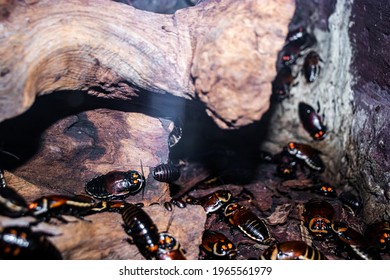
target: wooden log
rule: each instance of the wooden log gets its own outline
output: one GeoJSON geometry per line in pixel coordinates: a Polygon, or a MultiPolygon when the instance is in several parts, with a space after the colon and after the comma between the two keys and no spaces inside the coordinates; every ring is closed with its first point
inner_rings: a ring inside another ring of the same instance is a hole
{"type": "Polygon", "coordinates": [[[208,114],[223,128],[233,128],[242,126],[258,120],[268,108],[272,81],[275,75],[275,61],[284,41],[288,24],[294,12],[294,0],[281,0],[205,1],[194,7],[181,10],[173,15],[160,15],[137,10],[130,6],[110,1],[89,1],[81,0],[63,1],[42,0],[38,1],[6,1],[1,4],[0,31],[0,66],[0,121],[16,116],[30,107],[37,96],[61,90],[81,90],[97,96],[127,100],[141,96],[144,91],[156,94],[167,94],[187,99],[199,99],[206,104],[208,114]]]}

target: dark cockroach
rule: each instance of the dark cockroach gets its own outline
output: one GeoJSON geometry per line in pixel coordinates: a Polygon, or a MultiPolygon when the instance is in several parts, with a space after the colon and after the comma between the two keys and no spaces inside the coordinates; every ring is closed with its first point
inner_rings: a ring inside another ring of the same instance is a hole
{"type": "Polygon", "coordinates": [[[281,243],[275,244],[266,249],[260,257],[260,259],[265,260],[324,260],[328,259],[323,255],[323,253],[312,247],[308,245],[303,241],[287,241],[281,243]]]}
{"type": "Polygon", "coordinates": [[[7,186],[5,187],[0,188],[0,214],[5,216],[12,217],[19,217],[23,215],[27,212],[27,203],[23,197],[18,194],[15,190],[7,186]]]}
{"type": "Polygon", "coordinates": [[[160,237],[157,226],[154,223],[150,217],[145,211],[133,204],[126,203],[124,207],[120,210],[124,224],[124,228],[127,233],[131,238],[131,243],[135,244],[142,255],[147,259],[156,259],[156,255],[159,247],[160,237]]]}
{"type": "Polygon", "coordinates": [[[318,77],[320,73],[321,69],[320,62],[322,62],[322,60],[317,52],[313,51],[311,51],[306,55],[303,66],[302,71],[308,83],[311,83],[315,81],[318,77]]]}
{"type": "Polygon", "coordinates": [[[335,234],[343,244],[347,246],[354,254],[357,258],[365,260],[378,260],[382,259],[376,247],[371,245],[364,237],[361,233],[351,228],[346,224],[342,222],[333,222],[332,225],[332,229],[335,234]]]}
{"type": "Polygon", "coordinates": [[[364,235],[369,243],[372,244],[377,247],[380,251],[385,252],[390,252],[390,225],[388,222],[384,221],[379,221],[381,222],[376,222],[367,226],[364,235]]]}
{"type": "Polygon", "coordinates": [[[4,188],[7,187],[7,184],[5,179],[3,170],[0,168],[0,188],[4,188]]]}
{"type": "Polygon", "coordinates": [[[185,253],[185,252],[182,248],[180,243],[171,234],[167,232],[163,232],[159,233],[159,239],[158,250],[156,254],[156,259],[159,260],[186,260],[185,253]]]}
{"type": "Polygon", "coordinates": [[[245,235],[254,240],[264,244],[267,244],[273,241],[271,237],[268,229],[264,222],[257,216],[247,208],[243,206],[236,203],[232,203],[227,205],[225,209],[224,214],[230,224],[239,228],[245,235]]]}
{"type": "Polygon", "coordinates": [[[145,185],[145,179],[143,175],[136,171],[130,170],[126,172],[120,171],[111,171],[104,175],[99,176],[86,183],[85,190],[88,194],[95,198],[103,200],[116,199],[123,199],[130,195],[134,195],[138,193],[145,185]]]}
{"type": "Polygon", "coordinates": [[[63,195],[47,195],[49,196],[44,196],[28,204],[28,214],[37,218],[47,221],[54,217],[63,222],[66,223],[68,222],[61,216],[66,215],[71,215],[80,219],[84,219],[82,218],[89,213],[91,209],[95,207],[96,203],[92,198],[86,195],[77,195],[73,196],[63,195]]]}
{"type": "Polygon", "coordinates": [[[313,234],[315,238],[320,239],[326,238],[331,236],[332,232],[331,231],[331,226],[335,218],[335,211],[332,205],[328,202],[324,200],[316,199],[312,199],[307,202],[304,206],[303,216],[305,224],[311,234],[313,234]]]}
{"type": "Polygon", "coordinates": [[[287,152],[283,151],[278,154],[274,156],[274,162],[277,164],[276,169],[276,175],[286,180],[288,180],[296,178],[297,164],[297,158],[291,155],[287,152]]]}
{"type": "Polygon", "coordinates": [[[295,63],[298,58],[302,56],[305,50],[311,47],[316,43],[316,40],[313,36],[302,29],[301,29],[296,32],[290,32],[286,39],[286,43],[282,50],[282,55],[281,60],[284,65],[291,65],[295,63]]]}
{"type": "Polygon", "coordinates": [[[342,202],[344,207],[352,214],[355,214],[360,212],[362,208],[362,202],[359,196],[356,195],[351,192],[353,191],[343,191],[338,197],[338,199],[342,202]]]}
{"type": "Polygon", "coordinates": [[[328,183],[323,182],[318,184],[317,183],[314,187],[313,185],[313,192],[324,196],[331,197],[336,197],[337,195],[335,187],[331,185],[328,183]]]}
{"type": "Polygon", "coordinates": [[[207,253],[211,258],[222,259],[234,259],[237,254],[237,249],[235,245],[223,234],[219,232],[210,230],[205,230],[202,237],[201,249],[207,253]]]}
{"type": "Polygon", "coordinates": [[[183,134],[183,122],[181,118],[176,118],[176,119],[173,123],[173,127],[168,137],[168,144],[169,148],[171,148],[175,146],[181,139],[183,134]]]}
{"type": "Polygon", "coordinates": [[[324,164],[322,160],[319,155],[322,153],[319,150],[315,149],[310,146],[306,144],[299,143],[293,142],[289,142],[287,146],[287,150],[290,154],[295,156],[296,158],[301,160],[311,169],[319,172],[323,172],[325,168],[324,164]]]}
{"type": "Polygon", "coordinates": [[[310,135],[313,139],[318,141],[321,140],[325,139],[327,131],[327,127],[323,124],[323,120],[321,116],[313,109],[313,107],[303,102],[300,102],[298,106],[298,111],[300,120],[304,128],[310,135]]]}
{"type": "Polygon", "coordinates": [[[230,201],[232,197],[232,193],[230,191],[226,190],[218,190],[214,192],[205,196],[199,198],[189,197],[187,199],[187,203],[200,205],[203,207],[207,214],[213,213],[219,210],[220,209],[230,201]]]}
{"type": "Polygon", "coordinates": [[[294,84],[294,78],[292,74],[291,68],[287,66],[284,66],[278,71],[276,76],[272,83],[272,100],[280,102],[286,98],[290,97],[290,90],[291,88],[294,84]]]}
{"type": "Polygon", "coordinates": [[[168,163],[166,164],[161,164],[154,167],[152,174],[154,179],[161,182],[172,182],[176,180],[180,177],[180,169],[176,166],[174,164],[168,163]]]}
{"type": "Polygon", "coordinates": [[[11,227],[6,227],[0,230],[0,259],[11,259],[28,260],[32,259],[39,260],[58,260],[62,259],[62,256],[58,249],[45,237],[50,236],[50,234],[42,232],[33,232],[29,227],[9,226],[11,227]]]}

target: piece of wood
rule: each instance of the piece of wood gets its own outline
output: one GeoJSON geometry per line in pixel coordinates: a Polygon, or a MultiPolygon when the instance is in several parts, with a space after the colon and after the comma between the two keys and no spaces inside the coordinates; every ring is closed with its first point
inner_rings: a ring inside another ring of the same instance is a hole
{"type": "MultiPolygon", "coordinates": [[[[37,96],[63,90],[79,90],[102,97],[129,100],[143,95],[144,91],[155,94],[167,94],[186,99],[199,99],[206,104],[208,114],[223,128],[233,128],[243,126],[259,119],[268,108],[272,81],[275,75],[275,65],[277,54],[284,42],[288,24],[294,12],[294,0],[245,0],[205,1],[195,7],[180,10],[174,15],[155,14],[137,10],[130,6],[110,1],[91,1],[79,0],[65,1],[42,0],[38,1],[6,1],[1,3],[0,30],[0,121],[11,118],[23,112],[31,106],[37,96]]],[[[158,107],[163,105],[153,104],[158,107]]]]}

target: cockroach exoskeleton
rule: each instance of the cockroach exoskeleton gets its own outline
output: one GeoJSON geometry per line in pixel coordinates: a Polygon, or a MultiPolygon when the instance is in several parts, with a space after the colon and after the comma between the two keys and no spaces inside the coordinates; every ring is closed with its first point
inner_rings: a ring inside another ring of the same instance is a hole
{"type": "Polygon", "coordinates": [[[27,203],[24,198],[20,195],[13,189],[7,186],[5,187],[0,188],[0,215],[2,215],[14,218],[23,216],[27,211],[27,203]]]}
{"type": "Polygon", "coordinates": [[[352,214],[355,215],[361,211],[362,207],[362,202],[359,196],[354,194],[352,191],[344,191],[339,194],[338,199],[342,202],[344,207],[352,214]]]}
{"type": "Polygon", "coordinates": [[[138,172],[133,170],[130,170],[126,172],[120,171],[111,171],[104,175],[99,176],[93,179],[86,183],[85,190],[88,194],[97,199],[105,200],[116,199],[123,199],[131,195],[137,194],[145,185],[145,177],[138,172]]]}
{"type": "Polygon", "coordinates": [[[369,260],[380,260],[382,259],[379,252],[377,248],[369,243],[362,234],[355,230],[351,228],[346,224],[342,222],[333,222],[332,225],[332,229],[334,233],[339,239],[346,248],[355,255],[358,259],[369,260]]]}
{"type": "Polygon", "coordinates": [[[369,243],[374,245],[382,252],[390,252],[390,225],[388,222],[384,221],[379,221],[368,225],[364,233],[364,235],[369,243]]]}
{"type": "Polygon", "coordinates": [[[325,139],[327,132],[327,126],[323,124],[323,118],[315,111],[313,107],[303,102],[300,102],[298,106],[298,111],[300,120],[304,128],[310,135],[313,139],[314,140],[319,141],[325,139]]]}
{"type": "Polygon", "coordinates": [[[266,249],[260,257],[260,259],[265,260],[325,260],[327,259],[322,252],[308,245],[303,241],[287,241],[285,242],[277,243],[273,245],[266,249]]]}
{"type": "Polygon", "coordinates": [[[175,165],[171,163],[168,163],[164,164],[160,164],[155,167],[154,168],[152,172],[153,178],[158,181],[163,182],[171,183],[178,179],[180,176],[180,168],[175,165]]]}
{"type": "Polygon", "coordinates": [[[280,102],[285,99],[290,97],[290,90],[292,86],[295,86],[294,81],[295,77],[292,75],[292,71],[290,67],[286,66],[284,66],[278,71],[276,76],[272,83],[272,100],[279,102],[280,102]]]}
{"type": "Polygon", "coordinates": [[[334,221],[335,217],[335,211],[332,205],[328,202],[324,200],[318,199],[312,199],[304,204],[303,218],[306,226],[311,234],[317,239],[321,240],[328,237],[332,236],[331,226],[334,221]]]}
{"type": "Polygon", "coordinates": [[[321,152],[319,150],[315,149],[310,146],[306,144],[299,143],[293,142],[289,142],[287,146],[287,150],[290,154],[295,156],[297,159],[301,160],[312,170],[319,172],[323,172],[325,168],[325,166],[321,158],[320,157],[321,152]]]}
{"type": "Polygon", "coordinates": [[[177,239],[167,232],[162,232],[160,233],[159,234],[159,239],[158,250],[156,254],[156,259],[159,260],[186,260],[185,254],[185,250],[182,249],[181,245],[177,240],[177,239]]]}
{"type": "Polygon", "coordinates": [[[28,210],[27,214],[37,218],[45,221],[49,221],[53,216],[64,223],[69,222],[62,217],[64,215],[70,215],[80,219],[84,220],[84,216],[88,214],[93,207],[95,207],[96,203],[91,196],[83,195],[77,195],[73,196],[63,195],[47,195],[49,196],[44,196],[28,204],[28,210]]]}
{"type": "Polygon", "coordinates": [[[157,226],[154,223],[148,214],[142,209],[133,204],[126,203],[120,212],[124,223],[124,228],[126,232],[131,238],[131,243],[136,245],[141,254],[147,259],[156,259],[156,255],[159,247],[160,237],[157,226]]]}
{"type": "Polygon", "coordinates": [[[310,51],[305,57],[303,66],[302,71],[305,77],[307,82],[310,83],[314,82],[318,77],[321,71],[321,68],[320,63],[323,62],[321,58],[318,53],[314,51],[310,51]]]}
{"type": "Polygon", "coordinates": [[[312,187],[313,192],[323,196],[330,197],[336,197],[337,195],[336,188],[332,185],[328,183],[324,182],[322,182],[313,186],[313,189],[312,187]]]}
{"type": "Polygon", "coordinates": [[[203,234],[202,239],[201,248],[210,258],[215,259],[234,259],[237,254],[237,249],[233,242],[228,239],[225,235],[219,232],[211,230],[206,230],[203,234]]]}
{"type": "Polygon", "coordinates": [[[189,204],[193,204],[200,205],[203,207],[207,214],[210,214],[216,212],[220,209],[230,201],[232,197],[232,193],[230,191],[226,190],[218,190],[214,192],[205,196],[199,198],[189,197],[185,200],[189,204]]]}
{"type": "Polygon", "coordinates": [[[15,259],[24,260],[61,260],[63,258],[60,252],[46,237],[52,235],[44,232],[32,231],[30,227],[14,226],[9,226],[0,230],[0,259],[9,260],[15,259]]]}
{"type": "Polygon", "coordinates": [[[224,215],[228,221],[231,225],[239,228],[245,235],[254,240],[263,244],[268,244],[274,241],[271,237],[270,233],[267,226],[260,218],[247,208],[243,206],[236,203],[231,203],[226,206],[224,213],[224,215]]]}

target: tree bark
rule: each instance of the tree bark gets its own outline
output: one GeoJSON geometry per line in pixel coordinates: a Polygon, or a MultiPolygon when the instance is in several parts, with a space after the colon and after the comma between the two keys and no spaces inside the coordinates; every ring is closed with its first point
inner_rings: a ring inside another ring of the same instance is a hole
{"type": "Polygon", "coordinates": [[[173,15],[160,15],[137,10],[130,6],[110,1],[43,1],[8,1],[1,5],[0,30],[0,55],[1,59],[0,80],[0,121],[16,116],[30,107],[37,96],[61,90],[81,90],[97,96],[127,100],[133,99],[144,91],[156,94],[167,94],[187,99],[199,99],[206,104],[208,113],[222,128],[233,128],[242,126],[258,120],[268,108],[272,81],[275,75],[275,63],[277,55],[283,44],[289,22],[294,12],[293,0],[264,1],[244,0],[206,1],[195,7],[181,10],[173,15]]]}

